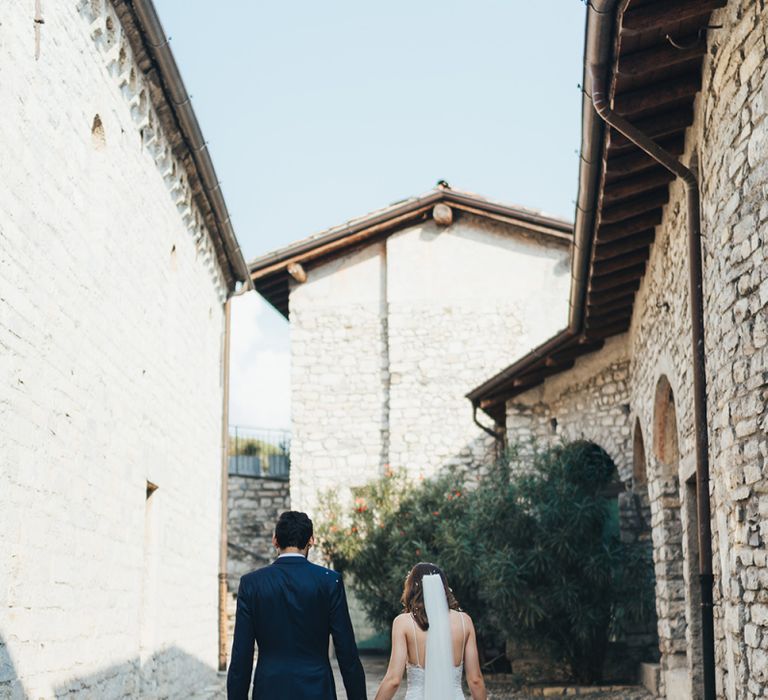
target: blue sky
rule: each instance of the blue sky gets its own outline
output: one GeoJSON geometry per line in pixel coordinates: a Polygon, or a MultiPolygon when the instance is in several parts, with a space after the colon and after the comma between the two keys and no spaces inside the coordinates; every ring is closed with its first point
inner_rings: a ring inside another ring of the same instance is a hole
{"type": "MultiPolygon", "coordinates": [[[[355,216],[429,189],[442,178],[455,187],[572,219],[577,185],[581,79],[585,7],[580,0],[422,0],[378,2],[343,0],[276,2],[221,0],[156,0],[156,5],[210,147],[243,252],[247,260],[355,216]]],[[[275,428],[288,425],[288,331],[286,322],[254,294],[248,294],[233,309],[232,422],[275,428]]]]}

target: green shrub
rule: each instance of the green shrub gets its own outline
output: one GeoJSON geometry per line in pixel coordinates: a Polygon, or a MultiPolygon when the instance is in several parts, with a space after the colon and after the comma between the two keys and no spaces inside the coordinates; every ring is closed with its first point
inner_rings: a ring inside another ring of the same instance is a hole
{"type": "Polygon", "coordinates": [[[648,619],[653,609],[653,573],[647,546],[620,542],[615,497],[608,494],[617,474],[608,454],[592,443],[580,441],[536,451],[513,450],[470,489],[459,472],[414,484],[398,471],[353,491],[353,507],[343,510],[333,495],[324,497],[324,518],[317,530],[322,550],[335,567],[352,575],[352,584],[372,622],[386,628],[401,610],[399,599],[406,574],[416,561],[433,561],[445,569],[458,600],[474,619],[484,646],[496,647],[501,639],[517,639],[547,651],[555,661],[566,661],[577,681],[592,682],[600,680],[609,637],[619,636],[628,625],[648,619]]]}
{"type": "MultiPolygon", "coordinates": [[[[351,574],[354,588],[371,621],[386,630],[395,616],[401,612],[400,598],[406,575],[417,561],[440,561],[447,543],[452,543],[451,529],[461,520],[466,509],[462,480],[453,473],[437,479],[411,483],[403,472],[389,472],[383,478],[353,490],[353,506],[346,512],[342,511],[334,493],[326,493],[321,500],[323,516],[318,528],[318,540],[324,556],[339,570],[351,574]]],[[[476,581],[463,572],[451,571],[451,583],[457,596],[468,610],[472,609],[471,601],[475,600],[476,581]]]]}

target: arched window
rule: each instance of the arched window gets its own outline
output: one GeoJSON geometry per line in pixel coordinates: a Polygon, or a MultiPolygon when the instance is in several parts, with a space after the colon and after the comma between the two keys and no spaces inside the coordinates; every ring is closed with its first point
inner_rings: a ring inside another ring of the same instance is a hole
{"type": "Polygon", "coordinates": [[[646,486],[647,480],[646,459],[644,441],[639,419],[636,419],[634,431],[633,446],[633,483],[635,487],[640,486],[646,486]]]}
{"type": "Polygon", "coordinates": [[[679,456],[676,415],[673,391],[666,376],[662,376],[657,384],[654,413],[654,453],[656,458],[666,474],[677,475],[679,456]]]}

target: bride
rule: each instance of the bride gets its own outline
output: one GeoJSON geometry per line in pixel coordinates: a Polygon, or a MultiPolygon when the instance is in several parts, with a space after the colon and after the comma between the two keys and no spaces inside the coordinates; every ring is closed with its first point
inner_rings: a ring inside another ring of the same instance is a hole
{"type": "Polygon", "coordinates": [[[418,563],[410,572],[406,580],[402,597],[404,612],[394,619],[392,630],[392,648],[389,666],[374,700],[391,700],[399,688],[404,671],[407,667],[407,688],[405,700],[465,700],[462,688],[462,671],[465,670],[472,700],[486,700],[487,696],[480,666],[474,627],[470,617],[461,611],[442,570],[432,563],[418,563]]]}

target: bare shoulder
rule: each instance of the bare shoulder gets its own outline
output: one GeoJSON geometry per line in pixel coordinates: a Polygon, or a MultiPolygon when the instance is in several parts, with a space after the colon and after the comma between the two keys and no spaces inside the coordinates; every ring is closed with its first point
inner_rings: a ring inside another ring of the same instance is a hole
{"type": "Polygon", "coordinates": [[[394,618],[392,625],[392,640],[403,637],[407,634],[408,626],[407,628],[409,615],[406,613],[402,613],[394,618]]]}
{"type": "Polygon", "coordinates": [[[471,616],[467,613],[458,609],[456,612],[462,619],[468,629],[473,630],[474,626],[471,616]]]}
{"type": "Polygon", "coordinates": [[[407,624],[409,618],[411,614],[404,612],[395,617],[393,621],[393,629],[398,629],[402,627],[407,624]]]}

